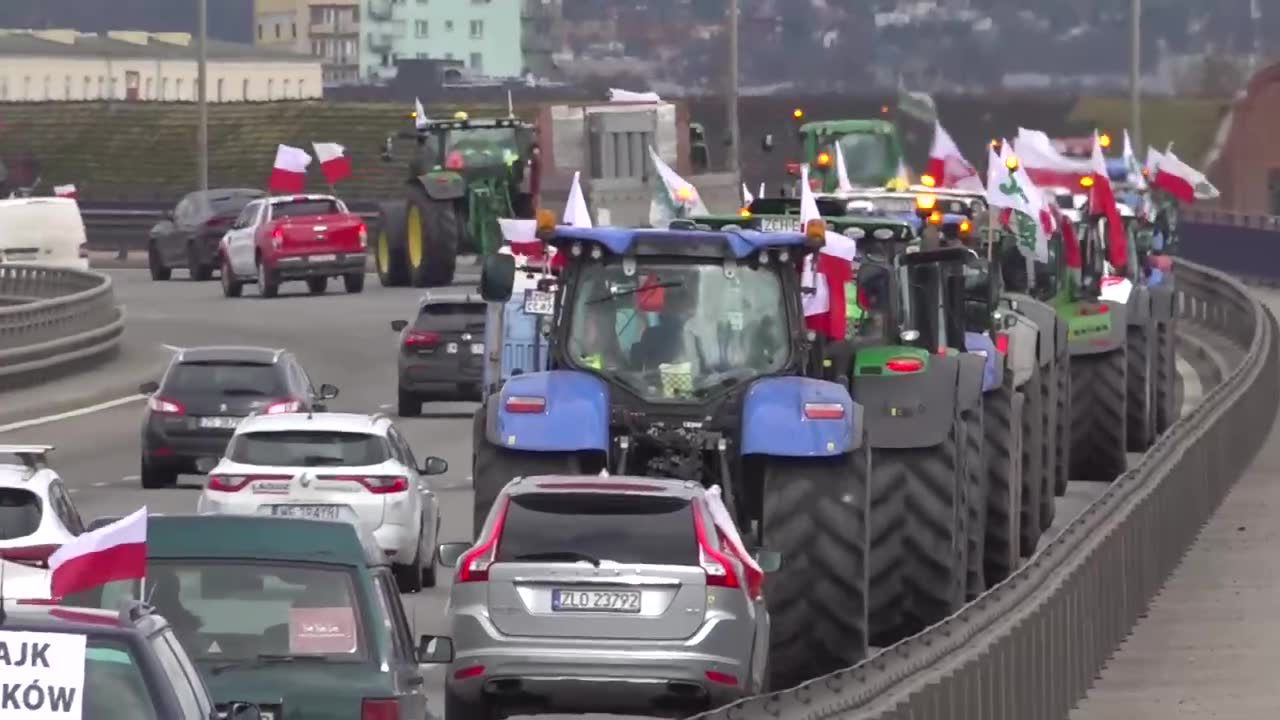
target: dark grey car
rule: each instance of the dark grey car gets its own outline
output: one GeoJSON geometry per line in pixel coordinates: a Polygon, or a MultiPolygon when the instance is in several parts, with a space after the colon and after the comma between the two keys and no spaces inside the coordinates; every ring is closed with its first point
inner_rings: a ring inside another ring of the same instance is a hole
{"type": "Polygon", "coordinates": [[[248,188],[232,188],[193,192],[185,195],[165,217],[151,229],[148,244],[148,264],[152,280],[169,280],[173,269],[184,267],[189,271],[192,280],[203,281],[211,278],[213,270],[218,267],[218,247],[221,240],[245,206],[252,200],[265,196],[264,191],[248,188]]]}
{"type": "Polygon", "coordinates": [[[420,303],[415,321],[395,320],[390,327],[401,334],[398,355],[398,414],[402,417],[415,417],[421,414],[423,401],[437,397],[460,394],[464,399],[479,399],[479,388],[483,375],[486,304],[477,295],[447,293],[426,294],[420,303]]]}
{"type": "Polygon", "coordinates": [[[202,461],[213,463],[221,457],[236,427],[243,418],[256,413],[271,414],[323,409],[322,401],[336,397],[339,389],[324,384],[317,391],[295,356],[289,351],[265,348],[224,346],[183,349],[176,354],[160,382],[148,382],[139,387],[142,394],[150,395],[142,424],[140,481],[144,489],[174,486],[180,473],[202,472],[202,461]]]}

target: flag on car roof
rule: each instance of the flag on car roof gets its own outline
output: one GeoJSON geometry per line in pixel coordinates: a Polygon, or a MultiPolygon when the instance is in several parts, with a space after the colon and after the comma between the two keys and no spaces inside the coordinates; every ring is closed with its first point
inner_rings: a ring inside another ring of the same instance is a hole
{"type": "Polygon", "coordinates": [[[350,158],[346,156],[344,146],[336,143],[312,143],[321,169],[329,185],[334,185],[352,175],[352,167],[350,158]]]}
{"type": "Polygon", "coordinates": [[[654,148],[650,145],[649,154],[656,171],[649,216],[650,226],[658,228],[667,227],[672,220],[697,215],[708,215],[709,211],[701,199],[696,187],[682,177],[663,161],[654,148]]]}
{"type": "Polygon", "coordinates": [[[268,184],[269,191],[274,193],[287,194],[301,193],[305,190],[307,170],[312,160],[311,156],[302,149],[281,144],[278,148],[268,184]]]}
{"type": "Polygon", "coordinates": [[[573,227],[586,228],[591,228],[593,224],[581,185],[580,176],[580,171],[575,171],[573,178],[567,203],[563,218],[563,224],[573,227]]]}
{"type": "Polygon", "coordinates": [[[1123,274],[1123,270],[1127,264],[1127,233],[1116,202],[1102,148],[1095,130],[1091,156],[1092,184],[1089,195],[1089,207],[1090,215],[1095,217],[1100,213],[1106,216],[1107,222],[1108,236],[1106,240],[1108,260],[1118,274],[1123,274]]]}
{"type": "Polygon", "coordinates": [[[64,185],[53,186],[53,190],[55,197],[61,197],[75,199],[78,197],[77,187],[73,184],[66,184],[64,185]]]}
{"type": "MultiPolygon", "coordinates": [[[[827,231],[823,247],[806,261],[800,284],[805,289],[802,299],[807,328],[834,340],[844,339],[847,328],[846,284],[853,279],[852,263],[856,255],[856,241],[840,233],[827,231]]],[[[800,220],[802,229],[812,220],[821,220],[815,197],[808,181],[809,165],[801,165],[801,194],[800,220]]]]}
{"type": "Polygon", "coordinates": [[[140,579],[145,577],[147,557],[147,509],[144,507],[124,518],[78,536],[50,555],[49,560],[51,597],[58,598],[104,585],[114,581],[140,579]]]}
{"type": "Polygon", "coordinates": [[[1154,186],[1170,194],[1182,202],[1192,204],[1198,199],[1209,200],[1217,198],[1219,193],[1203,174],[1192,168],[1171,152],[1166,153],[1158,160],[1155,170],[1155,176],[1152,181],[1154,186]]]}
{"type": "Polygon", "coordinates": [[[933,180],[933,186],[940,188],[952,188],[980,192],[984,190],[983,184],[977,170],[966,160],[950,135],[940,123],[935,121],[935,130],[925,174],[933,180]]]}

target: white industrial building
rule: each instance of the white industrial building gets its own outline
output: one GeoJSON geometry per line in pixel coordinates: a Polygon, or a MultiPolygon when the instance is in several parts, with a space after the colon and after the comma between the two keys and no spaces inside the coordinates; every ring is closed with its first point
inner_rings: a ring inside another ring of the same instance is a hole
{"type": "MultiPolygon", "coordinates": [[[[194,101],[197,96],[197,45],[188,33],[150,33],[139,31],[113,31],[103,35],[66,30],[0,30],[0,102],[84,101],[89,100],[152,101],[194,101]]],[[[322,60],[290,51],[212,40],[206,44],[208,102],[255,102],[291,99],[315,99],[323,96],[322,60]]]]}

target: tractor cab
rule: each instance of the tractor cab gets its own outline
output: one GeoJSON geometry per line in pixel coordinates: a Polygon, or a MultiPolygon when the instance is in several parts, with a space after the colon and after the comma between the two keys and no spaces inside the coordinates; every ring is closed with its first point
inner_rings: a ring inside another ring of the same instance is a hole
{"type": "Polygon", "coordinates": [[[834,192],[839,186],[837,170],[835,166],[837,143],[844,160],[849,181],[856,187],[882,188],[896,178],[903,158],[903,152],[896,128],[891,122],[877,119],[807,122],[797,129],[802,142],[803,156],[811,169],[811,179],[817,182],[816,191],[834,192]]]}

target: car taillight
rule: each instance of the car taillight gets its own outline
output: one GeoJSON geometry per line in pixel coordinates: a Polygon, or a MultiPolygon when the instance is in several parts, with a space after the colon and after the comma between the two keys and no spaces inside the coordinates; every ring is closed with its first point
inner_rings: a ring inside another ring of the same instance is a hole
{"type": "Polygon", "coordinates": [[[405,337],[403,341],[403,346],[407,348],[432,348],[438,346],[442,338],[438,333],[425,331],[411,330],[405,337]]]}
{"type": "Polygon", "coordinates": [[[546,405],[546,401],[544,397],[530,396],[510,396],[505,400],[504,407],[508,412],[517,413],[540,413],[544,412],[546,405]]]}
{"type": "Polygon", "coordinates": [[[809,420],[835,420],[842,419],[845,414],[844,406],[839,403],[813,402],[806,402],[803,406],[803,413],[805,418],[809,420]]]}
{"type": "Polygon", "coordinates": [[[275,228],[271,235],[271,241],[273,249],[277,251],[281,249],[284,241],[284,232],[282,228],[275,228]]]}
{"type": "Polygon", "coordinates": [[[706,575],[706,584],[710,586],[732,588],[741,587],[732,563],[724,553],[713,546],[698,504],[693,508],[695,531],[700,550],[700,564],[706,575]]]}
{"type": "Polygon", "coordinates": [[[283,399],[275,400],[267,404],[263,411],[266,414],[279,414],[300,412],[302,408],[302,402],[296,399],[287,398],[283,399]]]}
{"type": "Polygon", "coordinates": [[[408,478],[400,476],[371,476],[337,475],[335,476],[321,476],[325,479],[338,481],[357,482],[370,492],[376,494],[388,494],[408,491],[409,485],[408,478]]]}
{"type": "Polygon", "coordinates": [[[885,362],[884,367],[891,372],[900,373],[910,373],[922,371],[924,365],[923,361],[917,358],[903,357],[901,358],[894,358],[885,362]]]}
{"type": "Polygon", "coordinates": [[[251,482],[252,478],[244,476],[232,476],[210,475],[206,486],[208,490],[222,492],[237,492],[241,490],[251,482]]]}
{"type": "Polygon", "coordinates": [[[995,339],[995,345],[998,352],[1007,355],[1009,351],[1010,338],[1008,334],[1004,333],[997,333],[995,339]]]}
{"type": "Polygon", "coordinates": [[[172,415],[185,415],[185,407],[179,402],[158,396],[152,396],[148,401],[148,406],[151,411],[159,414],[172,415]]]}
{"type": "Polygon", "coordinates": [[[478,677],[484,674],[485,669],[485,665],[475,665],[459,669],[454,672],[454,678],[460,680],[478,677]]]}
{"type": "Polygon", "coordinates": [[[357,231],[359,245],[362,250],[367,248],[368,236],[368,231],[367,227],[364,223],[358,224],[357,231]]]}
{"type": "Polygon", "coordinates": [[[458,569],[455,582],[468,582],[487,581],[489,568],[495,558],[510,502],[510,498],[505,498],[494,521],[492,529],[486,536],[482,537],[477,545],[463,555],[458,564],[458,569]]]}
{"type": "Polygon", "coordinates": [[[462,154],[456,151],[452,151],[447,157],[445,163],[445,167],[446,169],[458,171],[459,170],[464,170],[465,164],[462,154]]]}
{"type": "Polygon", "coordinates": [[[394,698],[363,698],[361,708],[360,720],[400,720],[400,708],[399,701],[394,698]]]}
{"type": "Polygon", "coordinates": [[[733,687],[738,686],[738,681],[736,677],[730,674],[712,670],[705,671],[705,676],[710,681],[722,685],[733,687]]]}

